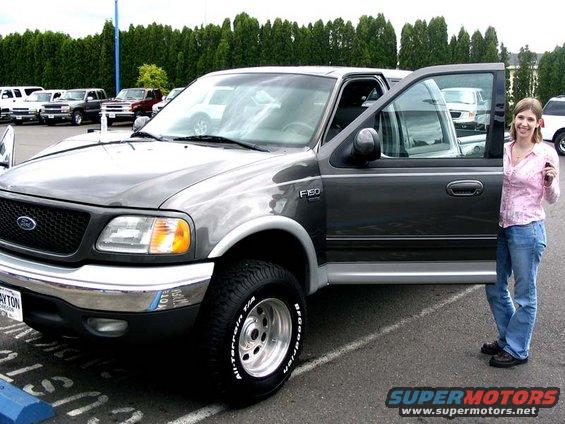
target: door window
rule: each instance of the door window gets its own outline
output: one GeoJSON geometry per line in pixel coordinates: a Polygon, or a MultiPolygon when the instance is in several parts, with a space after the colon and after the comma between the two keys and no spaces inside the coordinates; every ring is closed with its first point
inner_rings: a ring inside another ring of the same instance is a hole
{"type": "Polygon", "coordinates": [[[99,98],[98,97],[95,91],[89,91],[87,95],[87,98],[90,97],[95,100],[99,98]]]}
{"type": "Polygon", "coordinates": [[[330,140],[338,134],[378,99],[382,94],[382,90],[377,80],[373,79],[350,81],[344,88],[342,93],[336,110],[333,118],[325,137],[326,142],[330,140]]]}
{"type": "Polygon", "coordinates": [[[1,97],[2,99],[13,98],[13,94],[11,90],[4,90],[1,97]]]}
{"type": "Polygon", "coordinates": [[[466,157],[483,157],[490,124],[490,107],[492,95],[493,79],[492,74],[462,74],[429,78],[421,81],[412,86],[387,106],[375,118],[375,128],[381,136],[383,158],[443,158],[466,157]]]}

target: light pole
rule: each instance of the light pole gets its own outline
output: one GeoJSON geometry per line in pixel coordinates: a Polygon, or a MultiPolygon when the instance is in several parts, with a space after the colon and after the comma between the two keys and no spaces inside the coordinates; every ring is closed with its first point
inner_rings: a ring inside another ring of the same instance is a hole
{"type": "Polygon", "coordinates": [[[118,0],[114,0],[115,4],[115,79],[116,95],[120,92],[120,59],[119,36],[119,31],[118,8],[118,0]]]}

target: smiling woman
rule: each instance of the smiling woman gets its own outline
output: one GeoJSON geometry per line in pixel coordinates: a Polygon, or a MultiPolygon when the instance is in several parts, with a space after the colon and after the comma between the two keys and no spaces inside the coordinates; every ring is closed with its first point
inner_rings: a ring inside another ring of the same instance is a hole
{"type": "Polygon", "coordinates": [[[494,355],[490,361],[490,366],[506,368],[526,363],[529,357],[531,340],[537,311],[537,291],[536,282],[539,263],[547,242],[544,221],[545,213],[541,203],[543,199],[554,204],[558,199],[560,192],[558,178],[559,161],[556,152],[542,142],[540,128],[542,121],[542,107],[538,99],[526,98],[518,102],[514,110],[511,131],[512,141],[506,144],[504,150],[504,174],[497,248],[497,280],[495,284],[486,286],[486,293],[498,330],[498,337],[496,341],[483,344],[481,351],[486,354],[494,355]],[[508,287],[510,274],[514,274],[515,286],[515,307],[508,287]]]}

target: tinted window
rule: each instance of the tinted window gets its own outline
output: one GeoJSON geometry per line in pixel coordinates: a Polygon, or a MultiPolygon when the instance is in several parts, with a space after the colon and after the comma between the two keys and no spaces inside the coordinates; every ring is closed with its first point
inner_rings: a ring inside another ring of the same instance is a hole
{"type": "Polygon", "coordinates": [[[544,108],[543,113],[547,115],[552,115],[565,116],[565,101],[549,101],[544,108]]]}
{"type": "Polygon", "coordinates": [[[3,99],[6,98],[13,98],[13,94],[11,90],[4,90],[2,93],[2,97],[3,99]]]}
{"type": "Polygon", "coordinates": [[[22,97],[21,91],[19,89],[15,89],[13,90],[16,97],[22,97]]]}
{"type": "Polygon", "coordinates": [[[27,95],[28,95],[34,92],[39,91],[42,89],[35,87],[37,88],[25,88],[24,91],[26,94],[27,95]]]}

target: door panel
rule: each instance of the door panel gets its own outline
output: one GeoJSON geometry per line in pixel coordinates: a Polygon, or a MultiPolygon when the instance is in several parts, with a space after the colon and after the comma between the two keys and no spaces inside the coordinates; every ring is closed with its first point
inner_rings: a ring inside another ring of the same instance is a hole
{"type": "Polygon", "coordinates": [[[319,154],[327,208],[327,248],[328,262],[441,262],[494,261],[496,254],[496,238],[502,180],[502,159],[504,104],[504,69],[502,64],[482,64],[478,65],[457,65],[429,68],[417,71],[396,85],[339,135],[335,141],[321,148],[319,154]],[[382,141],[382,158],[366,163],[353,163],[350,155],[353,139],[359,130],[370,126],[377,130],[382,141]]]}

